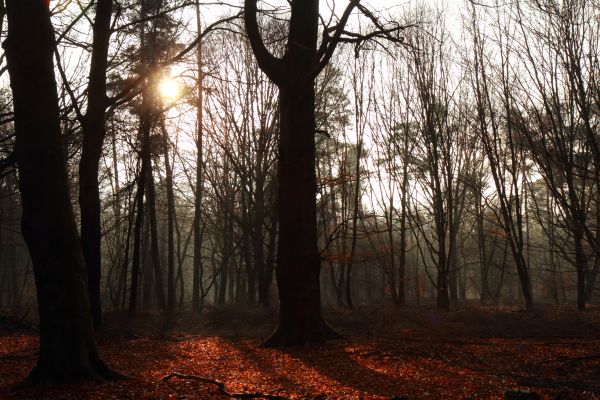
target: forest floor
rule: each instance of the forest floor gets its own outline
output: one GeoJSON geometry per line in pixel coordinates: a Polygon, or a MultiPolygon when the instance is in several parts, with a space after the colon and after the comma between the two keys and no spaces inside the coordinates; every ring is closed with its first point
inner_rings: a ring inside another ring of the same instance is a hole
{"type": "Polygon", "coordinates": [[[114,368],[133,377],[127,381],[65,385],[60,387],[15,390],[14,386],[25,377],[36,361],[37,332],[0,316],[0,399],[224,399],[217,386],[192,379],[173,378],[165,382],[163,378],[175,372],[220,380],[230,392],[260,392],[295,399],[502,399],[506,390],[529,390],[539,393],[543,399],[600,399],[600,308],[578,314],[568,307],[541,307],[534,312],[527,313],[512,309],[469,307],[446,313],[424,308],[361,307],[353,311],[327,313],[328,321],[346,337],[319,347],[284,349],[266,349],[261,347],[261,339],[267,337],[274,324],[275,313],[252,309],[241,310],[232,308],[210,309],[200,316],[187,313],[176,314],[169,319],[158,313],[144,313],[131,320],[124,314],[110,314],[106,316],[107,331],[103,333],[99,346],[104,359],[114,368]]]}

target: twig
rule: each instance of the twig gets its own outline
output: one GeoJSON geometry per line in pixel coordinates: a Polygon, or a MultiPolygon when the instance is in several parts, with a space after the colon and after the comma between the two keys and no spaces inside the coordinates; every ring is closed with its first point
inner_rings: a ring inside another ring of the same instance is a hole
{"type": "Polygon", "coordinates": [[[226,396],[231,398],[244,399],[254,399],[261,398],[273,400],[286,400],[289,398],[282,396],[269,394],[257,392],[253,393],[236,393],[227,391],[224,383],[218,380],[210,378],[194,375],[184,374],[176,372],[173,372],[160,380],[164,382],[169,380],[173,378],[188,379],[216,385],[221,393],[226,396]]]}
{"type": "Polygon", "coordinates": [[[600,359],[600,352],[599,354],[595,354],[583,356],[575,357],[561,357],[544,361],[540,364],[554,363],[558,363],[562,366],[564,366],[583,361],[587,361],[600,359]]]}

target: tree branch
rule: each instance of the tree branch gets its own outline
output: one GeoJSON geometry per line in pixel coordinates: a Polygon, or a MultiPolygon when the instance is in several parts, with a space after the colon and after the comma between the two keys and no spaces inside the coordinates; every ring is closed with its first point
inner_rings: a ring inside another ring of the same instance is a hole
{"type": "Polygon", "coordinates": [[[262,398],[272,400],[287,400],[288,398],[283,396],[275,395],[264,393],[257,392],[253,393],[240,393],[230,392],[226,390],[224,383],[218,380],[212,378],[200,377],[202,376],[184,374],[176,372],[174,372],[161,379],[162,383],[174,378],[187,379],[199,381],[205,383],[216,385],[221,393],[225,396],[232,398],[243,399],[257,399],[262,398]]]}
{"type": "Polygon", "coordinates": [[[257,0],[244,0],[244,18],[247,34],[254,54],[258,64],[261,69],[275,84],[279,85],[283,80],[283,61],[271,54],[265,45],[259,30],[257,18],[257,0]]]}
{"type": "MultiPolygon", "coordinates": [[[[239,13],[216,21],[208,26],[203,32],[198,34],[198,37],[176,55],[168,60],[158,64],[155,69],[160,70],[173,64],[180,61],[182,59],[196,47],[202,40],[206,36],[213,31],[217,30],[221,24],[233,21],[240,17],[241,13],[239,13]]],[[[121,103],[122,100],[129,99],[134,97],[141,92],[141,89],[130,96],[135,89],[145,81],[146,75],[140,75],[126,86],[121,92],[107,100],[108,106],[112,107],[113,105],[121,103]]]]}
{"type": "Polygon", "coordinates": [[[319,60],[319,64],[311,74],[310,78],[314,79],[323,69],[328,64],[336,49],[351,13],[359,4],[360,0],[351,0],[342,15],[338,24],[333,28],[335,32],[332,38],[329,37],[329,29],[325,29],[323,33],[323,39],[320,47],[317,53],[317,56],[319,60]]]}
{"type": "Polygon", "coordinates": [[[392,43],[406,45],[405,40],[398,34],[402,31],[415,25],[401,25],[395,22],[390,26],[382,23],[373,13],[364,6],[360,4],[360,0],[351,0],[340,18],[339,23],[332,27],[324,29],[322,42],[317,52],[317,56],[319,60],[317,67],[307,76],[307,79],[315,79],[330,61],[339,43],[351,43],[355,44],[355,52],[357,53],[365,42],[373,42],[377,45],[384,47],[377,39],[382,39],[392,43]],[[351,14],[354,9],[357,9],[371,21],[375,27],[374,31],[364,34],[344,30],[351,14]],[[333,37],[328,35],[333,32],[333,37]]]}

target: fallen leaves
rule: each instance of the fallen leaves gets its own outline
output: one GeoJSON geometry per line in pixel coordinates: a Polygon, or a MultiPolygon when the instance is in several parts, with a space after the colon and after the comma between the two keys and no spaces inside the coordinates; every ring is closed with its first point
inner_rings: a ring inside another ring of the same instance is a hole
{"type": "Polygon", "coordinates": [[[12,335],[0,338],[0,394],[3,398],[68,399],[150,399],[223,398],[222,393],[213,385],[191,380],[170,380],[166,382],[162,379],[173,371],[217,379],[225,384],[228,391],[241,393],[260,392],[292,398],[365,399],[387,398],[404,395],[411,399],[473,398],[500,399],[506,388],[532,388],[547,395],[562,393],[563,398],[592,399],[592,392],[600,393],[600,387],[594,385],[592,374],[600,371],[600,360],[585,355],[598,353],[600,346],[596,341],[580,341],[548,345],[545,341],[531,340],[499,339],[460,344],[434,340],[371,339],[357,338],[331,343],[318,348],[300,348],[284,350],[262,348],[257,340],[240,340],[228,341],[218,337],[188,337],[182,340],[169,340],[153,338],[123,339],[101,346],[102,353],[113,367],[134,376],[134,380],[100,385],[89,383],[46,389],[36,389],[14,392],[10,388],[23,378],[35,362],[36,337],[12,335]],[[579,358],[575,366],[571,362],[566,376],[560,367],[569,357],[579,358]]]}
{"type": "Polygon", "coordinates": [[[260,340],[172,332],[166,335],[111,337],[100,345],[101,353],[110,366],[133,377],[132,380],[102,384],[86,383],[49,388],[12,391],[13,386],[24,378],[34,365],[37,357],[37,338],[33,334],[10,334],[0,337],[0,399],[224,399],[224,393],[214,382],[220,382],[228,393],[262,393],[294,399],[388,399],[392,398],[423,399],[501,399],[507,389],[533,390],[548,399],[596,399],[600,392],[600,342],[592,338],[572,338],[538,337],[534,339],[446,335],[433,332],[429,329],[403,329],[388,337],[354,336],[318,347],[283,349],[262,348],[260,340]],[[162,379],[174,372],[208,379],[162,379]]]}

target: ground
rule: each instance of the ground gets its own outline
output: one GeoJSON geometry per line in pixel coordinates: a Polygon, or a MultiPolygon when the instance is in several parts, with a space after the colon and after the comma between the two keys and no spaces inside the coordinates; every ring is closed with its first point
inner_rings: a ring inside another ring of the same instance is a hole
{"type": "Polygon", "coordinates": [[[546,307],[530,313],[509,309],[471,307],[446,313],[424,308],[362,307],[353,311],[328,313],[328,319],[346,338],[318,347],[283,349],[266,349],[261,347],[261,338],[268,336],[274,320],[273,313],[256,310],[212,309],[199,316],[183,313],[167,319],[158,313],[144,313],[131,322],[126,315],[109,314],[106,323],[109,327],[100,340],[100,349],[105,359],[113,368],[130,375],[132,379],[123,382],[74,384],[61,387],[15,390],[14,386],[25,377],[35,363],[37,342],[36,332],[9,319],[0,320],[0,397],[1,399],[224,399],[217,386],[190,379],[175,378],[162,382],[164,377],[174,372],[218,379],[231,392],[260,392],[296,399],[502,399],[506,390],[532,390],[549,399],[600,399],[600,309],[578,314],[570,308],[546,307]]]}

